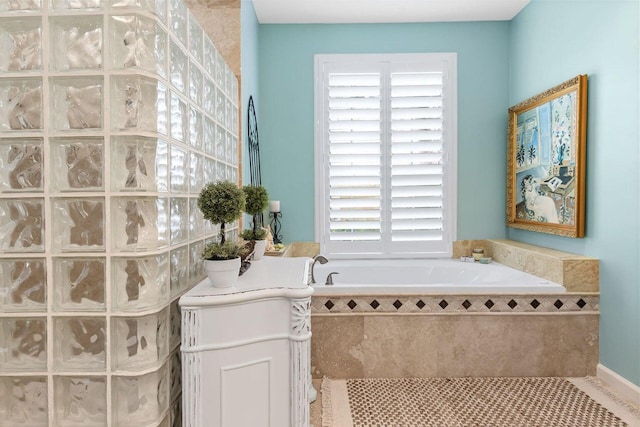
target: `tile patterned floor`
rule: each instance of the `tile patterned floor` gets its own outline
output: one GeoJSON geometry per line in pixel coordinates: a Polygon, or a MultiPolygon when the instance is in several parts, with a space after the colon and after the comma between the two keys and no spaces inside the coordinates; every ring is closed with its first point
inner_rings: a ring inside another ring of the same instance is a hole
{"type": "MultiPolygon", "coordinates": [[[[640,402],[632,402],[618,395],[607,385],[596,378],[590,377],[585,378],[573,378],[568,380],[583,391],[626,423],[631,427],[640,427],[640,402]]],[[[321,402],[322,398],[321,391],[322,379],[313,379],[314,386],[318,392],[318,397],[316,401],[310,405],[311,411],[311,425],[314,427],[322,427],[322,413],[321,402]]]]}

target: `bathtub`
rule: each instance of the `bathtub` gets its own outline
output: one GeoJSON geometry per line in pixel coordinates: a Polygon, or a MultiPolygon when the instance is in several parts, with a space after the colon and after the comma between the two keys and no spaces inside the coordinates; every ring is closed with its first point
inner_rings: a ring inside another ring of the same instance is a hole
{"type": "Polygon", "coordinates": [[[536,276],[493,262],[486,264],[462,262],[456,259],[423,259],[421,260],[330,260],[325,264],[316,263],[314,270],[316,283],[312,285],[316,296],[356,294],[397,294],[402,293],[421,294],[438,293],[481,294],[506,294],[523,293],[536,294],[563,293],[567,291],[564,286],[536,276]],[[325,284],[328,275],[333,272],[339,273],[332,276],[333,286],[325,284]]]}

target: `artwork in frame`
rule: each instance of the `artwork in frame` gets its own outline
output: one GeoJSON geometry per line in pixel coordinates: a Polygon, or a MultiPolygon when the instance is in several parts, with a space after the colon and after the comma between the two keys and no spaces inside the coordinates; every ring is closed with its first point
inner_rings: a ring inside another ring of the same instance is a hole
{"type": "Polygon", "coordinates": [[[586,132],[587,104],[587,75],[579,75],[574,78],[514,106],[509,109],[507,164],[507,225],[510,227],[576,238],[584,236],[586,132]]]}

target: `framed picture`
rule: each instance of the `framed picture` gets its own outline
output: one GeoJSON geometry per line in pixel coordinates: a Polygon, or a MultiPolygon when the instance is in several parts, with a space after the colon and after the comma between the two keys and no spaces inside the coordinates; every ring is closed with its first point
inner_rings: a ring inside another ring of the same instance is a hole
{"type": "Polygon", "coordinates": [[[514,106],[509,109],[507,164],[507,223],[510,227],[576,238],[584,236],[586,129],[587,75],[580,75],[514,106]]]}

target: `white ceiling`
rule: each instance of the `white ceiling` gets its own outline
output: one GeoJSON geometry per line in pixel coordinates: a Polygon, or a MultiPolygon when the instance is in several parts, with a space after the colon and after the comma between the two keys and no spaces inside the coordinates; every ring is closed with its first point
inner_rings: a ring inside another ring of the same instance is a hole
{"type": "Polygon", "coordinates": [[[253,0],[258,21],[263,24],[274,23],[383,23],[477,21],[510,20],[528,4],[531,0],[253,0]]]}

